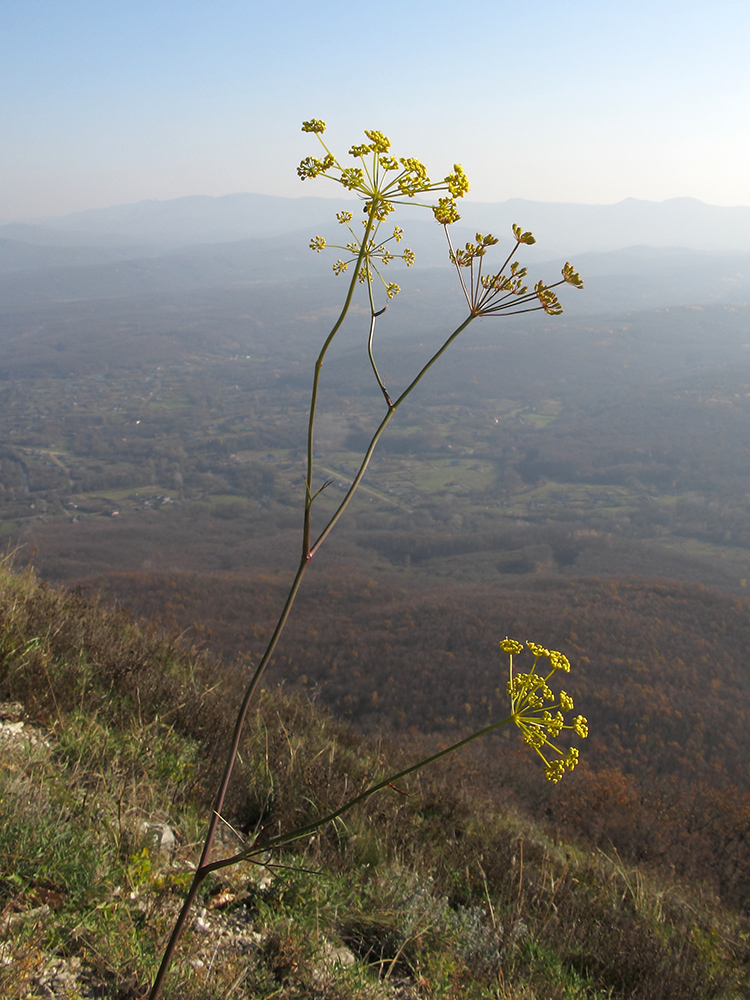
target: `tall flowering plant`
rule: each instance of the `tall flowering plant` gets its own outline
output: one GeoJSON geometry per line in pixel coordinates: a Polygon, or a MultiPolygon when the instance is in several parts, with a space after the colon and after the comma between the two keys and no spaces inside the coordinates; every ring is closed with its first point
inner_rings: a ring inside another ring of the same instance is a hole
{"type": "Polygon", "coordinates": [[[555,289],[565,284],[581,289],[584,283],[571,264],[565,263],[560,279],[550,285],[538,280],[531,288],[525,283],[526,269],[514,258],[521,247],[535,243],[533,235],[514,224],[511,247],[499,269],[486,266],[485,255],[500,242],[494,235],[477,233],[475,241],[455,250],[448,227],[460,219],[457,203],[469,191],[469,182],[459,163],[439,181],[431,180],[424,165],[415,158],[394,156],[389,139],[377,130],[365,130],[367,142],[352,145],[348,152],[354,163],[343,165],[324,140],[325,123],[315,118],[303,123],[302,131],[318,138],[322,155],[304,157],[296,170],[302,181],[324,178],[357,195],[362,203],[361,229],[350,210],[341,210],[336,217],[344,235],[341,242],[329,244],[323,236],[313,236],[309,248],[319,253],[331,247],[341,254],[332,266],[335,276],[349,275],[341,311],[322,345],[313,368],[311,399],[308,417],[300,561],[271,638],[249,681],[238,713],[222,779],[218,787],[200,859],[150,992],[150,1000],[157,998],[199,888],[210,873],[290,843],[333,820],[378,791],[477,738],[512,722],[519,728],[525,741],[542,757],[547,778],[555,783],[578,762],[578,750],[560,748],[557,743],[563,729],[573,729],[578,736],[586,736],[586,720],[579,715],[570,727],[561,713],[572,710],[572,700],[564,691],[555,699],[547,683],[555,671],[571,669],[565,656],[529,642],[534,661],[528,674],[513,673],[513,658],[523,652],[523,645],[507,638],[499,645],[509,657],[509,693],[511,714],[406,769],[377,782],[333,812],[302,827],[248,843],[230,857],[213,857],[214,841],[239,748],[245,720],[264,673],[283,632],[305,574],[313,558],[346,509],[362,481],[379,440],[395,414],[446,350],[477,319],[540,310],[552,316],[563,312],[555,289]],[[377,369],[373,347],[376,323],[401,288],[383,273],[396,260],[411,268],[415,262],[415,252],[402,244],[404,231],[389,220],[398,207],[406,204],[424,207],[445,230],[449,261],[454,265],[469,312],[464,320],[423,363],[404,390],[393,399],[377,369]],[[365,285],[369,314],[366,342],[370,368],[384,398],[385,412],[362,456],[350,487],[320,531],[313,532],[312,513],[315,502],[331,481],[315,479],[315,426],[322,366],[327,352],[349,312],[358,285],[365,285]],[[537,663],[547,659],[551,670],[544,678],[538,671],[537,663]]]}

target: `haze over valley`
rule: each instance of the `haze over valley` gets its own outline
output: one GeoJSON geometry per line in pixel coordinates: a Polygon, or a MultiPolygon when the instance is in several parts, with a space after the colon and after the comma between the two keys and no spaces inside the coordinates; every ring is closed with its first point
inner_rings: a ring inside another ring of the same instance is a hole
{"type": "MultiPolygon", "coordinates": [[[[1,229],[0,506],[7,543],[49,579],[95,589],[183,628],[195,626],[228,661],[253,652],[274,606],[260,580],[284,581],[297,562],[305,425],[312,363],[338,305],[342,284],[329,270],[337,251],[317,255],[306,247],[312,234],[335,238],[334,201],[239,196],[128,206],[1,229]]],[[[745,209],[727,210],[679,200],[602,207],[523,204],[470,207],[453,235],[456,243],[474,235],[465,223],[486,213],[490,223],[548,217],[551,243],[564,245],[568,225],[586,290],[565,289],[563,317],[532,315],[475,323],[405,408],[379,448],[361,494],[317,560],[322,569],[403,589],[416,601],[450,600],[458,616],[477,587],[496,608],[490,630],[510,631],[504,607],[581,579],[671,580],[743,599],[750,576],[750,471],[746,449],[750,396],[750,246],[742,243],[745,209]],[[642,224],[643,240],[632,246],[633,217],[642,224]],[[671,245],[664,219],[686,245],[671,245]]],[[[396,274],[402,289],[378,327],[377,358],[387,385],[398,391],[466,312],[459,285],[446,259],[442,227],[406,219],[407,241],[417,252],[417,268],[396,274]]],[[[384,405],[363,353],[362,308],[357,306],[325,366],[316,448],[320,475],[333,481],[316,506],[319,523],[350,480],[384,405]]],[[[316,685],[340,710],[350,693],[333,680],[324,656],[302,668],[291,650],[280,657],[277,677],[316,685]]],[[[541,240],[528,251],[529,278],[553,280],[560,266],[541,240]]],[[[387,699],[347,712],[353,717],[388,719],[387,699]]],[[[575,652],[592,660],[592,649],[578,643],[575,652]]]]}

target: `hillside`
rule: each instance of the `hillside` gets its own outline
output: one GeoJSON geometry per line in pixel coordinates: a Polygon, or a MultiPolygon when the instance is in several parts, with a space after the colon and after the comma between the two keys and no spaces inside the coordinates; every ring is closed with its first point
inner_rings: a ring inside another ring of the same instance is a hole
{"type": "MultiPolygon", "coordinates": [[[[226,809],[221,849],[325,815],[372,781],[507,714],[504,670],[496,643],[507,634],[559,648],[575,663],[567,690],[591,724],[580,768],[553,787],[515,733],[505,728],[419,778],[413,776],[261,866],[222,873],[205,892],[171,980],[171,996],[210,1000],[231,996],[592,998],[733,997],[747,993],[750,806],[748,777],[750,512],[746,450],[750,387],[746,258],[642,246],[588,255],[593,291],[578,314],[475,324],[411,397],[379,446],[356,498],[310,570],[254,713],[226,809]]],[[[341,291],[297,235],[224,242],[202,206],[193,205],[205,242],[156,246],[154,205],[132,213],[131,245],[93,219],[90,242],[63,227],[53,236],[15,228],[0,249],[3,330],[0,369],[0,521],[9,548],[48,582],[4,568],[0,588],[0,690],[3,742],[0,839],[1,987],[13,995],[142,997],[197,853],[235,702],[269,635],[299,557],[300,502],[311,366],[341,291]]],[[[359,299],[326,360],[316,424],[313,529],[320,530],[349,486],[384,405],[361,339],[359,299]]],[[[463,315],[460,295],[439,266],[409,276],[376,344],[377,365],[390,391],[400,392],[463,315]]]]}
{"type": "MultiPolygon", "coordinates": [[[[510,806],[501,788],[491,792],[480,761],[463,754],[446,767],[406,781],[263,866],[225,870],[207,886],[166,993],[173,998],[266,997],[398,997],[631,998],[736,997],[748,987],[747,921],[694,879],[684,882],[666,867],[639,868],[613,850],[591,850],[510,806]]],[[[3,569],[0,584],[2,759],[0,777],[0,988],[3,996],[108,997],[126,1000],[143,996],[195,852],[234,696],[212,662],[118,613],[37,583],[33,576],[3,569]]],[[[345,794],[402,763],[413,749],[366,744],[307,702],[268,691],[248,729],[221,850],[256,829],[288,829],[338,805],[345,794]]],[[[571,776],[566,809],[582,795],[577,773],[571,776]]],[[[541,790],[542,777],[536,764],[525,777],[541,790]]]]}

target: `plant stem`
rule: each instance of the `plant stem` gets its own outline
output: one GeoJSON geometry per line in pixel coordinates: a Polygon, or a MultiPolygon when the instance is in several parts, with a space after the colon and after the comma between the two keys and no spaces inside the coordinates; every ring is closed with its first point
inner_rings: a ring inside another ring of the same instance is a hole
{"type": "Polygon", "coordinates": [[[314,462],[314,427],[317,409],[317,400],[321,370],[327,351],[348,313],[362,264],[366,257],[367,246],[375,219],[373,206],[369,213],[359,253],[344,303],[338,318],[327,337],[315,362],[308,422],[307,445],[307,463],[305,479],[305,488],[306,492],[303,528],[303,536],[302,559],[309,562],[311,556],[310,549],[311,509],[313,500],[312,481],[314,462]]]}
{"type": "Polygon", "coordinates": [[[380,438],[399,407],[416,387],[426,373],[447,349],[450,345],[468,326],[475,319],[475,314],[471,314],[451,335],[441,347],[423,367],[418,374],[401,394],[396,401],[391,403],[387,412],[376,430],[364,455],[358,471],[341,503],[310,549],[310,558],[316,552],[335,525],[349,504],[367,469],[376,446],[380,438]]]}
{"type": "Polygon", "coordinates": [[[314,427],[321,368],[328,349],[348,313],[371,231],[375,220],[373,207],[369,214],[355,269],[349,284],[345,300],[338,318],[327,337],[315,362],[307,436],[307,466],[305,480],[305,502],[303,526],[303,544],[301,560],[269,643],[250,680],[237,716],[225,767],[216,795],[200,860],[166,948],[148,999],[157,1000],[175,950],[200,886],[212,869],[208,863],[240,744],[242,733],[251,702],[286,624],[307,567],[312,557],[309,544],[311,523],[314,427]]]}
{"type": "Polygon", "coordinates": [[[377,382],[383,394],[388,408],[392,407],[392,401],[378,370],[374,357],[373,350],[373,341],[377,318],[386,311],[387,306],[376,312],[374,301],[372,287],[372,281],[368,274],[367,282],[371,316],[368,343],[368,355],[373,372],[377,382]]]}
{"type": "MultiPolygon", "coordinates": [[[[368,349],[375,373],[388,404],[388,410],[373,436],[352,484],[330,520],[311,547],[311,510],[314,497],[312,490],[314,430],[321,370],[326,353],[348,312],[374,221],[375,206],[370,212],[356,265],[340,315],[327,337],[315,362],[307,436],[307,466],[305,478],[305,500],[302,553],[299,565],[271,639],[250,680],[237,716],[226,764],[216,796],[200,860],[166,948],[148,1000],[157,1000],[176,947],[200,887],[209,873],[249,856],[245,853],[215,862],[209,860],[240,744],[242,733],[250,705],[286,624],[306,570],[311,560],[348,506],[368,467],[378,441],[398,408],[416,387],[427,372],[475,317],[473,312],[450,336],[424,366],[395,402],[391,402],[379,377],[372,358],[371,344],[376,316],[372,310],[368,349]]],[[[271,846],[280,846],[331,820],[394,780],[404,776],[508,721],[503,720],[378,784],[355,798],[333,814],[312,825],[282,836],[270,842],[271,846]]]]}
{"type": "Polygon", "coordinates": [[[512,714],[477,731],[449,746],[394,774],[388,776],[365,790],[334,811],[307,825],[257,844],[229,858],[215,862],[208,866],[212,872],[250,858],[255,854],[265,852],[271,849],[283,846],[309,834],[319,828],[333,821],[372,795],[408,775],[417,771],[479,738],[514,721],[516,715],[512,714]]]}

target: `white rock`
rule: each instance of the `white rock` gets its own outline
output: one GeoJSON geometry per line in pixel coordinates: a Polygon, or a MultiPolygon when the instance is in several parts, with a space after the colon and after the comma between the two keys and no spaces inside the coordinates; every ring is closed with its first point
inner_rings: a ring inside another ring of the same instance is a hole
{"type": "Polygon", "coordinates": [[[323,946],[321,960],[316,963],[313,972],[313,977],[316,981],[320,982],[328,978],[338,969],[350,968],[356,963],[356,957],[350,949],[344,946],[335,946],[327,942],[323,946]]]}
{"type": "Polygon", "coordinates": [[[164,853],[172,853],[176,850],[177,842],[176,837],[173,830],[165,823],[156,821],[143,821],[140,827],[141,833],[150,839],[158,851],[164,853]]]}

